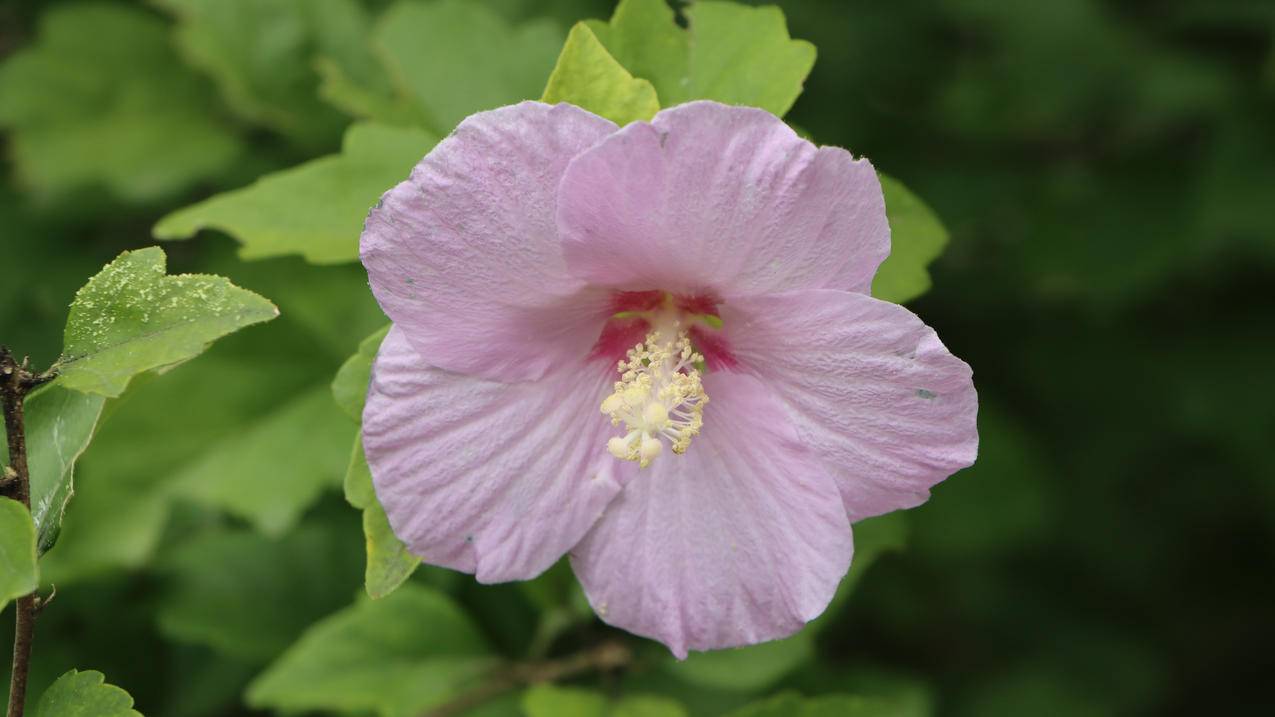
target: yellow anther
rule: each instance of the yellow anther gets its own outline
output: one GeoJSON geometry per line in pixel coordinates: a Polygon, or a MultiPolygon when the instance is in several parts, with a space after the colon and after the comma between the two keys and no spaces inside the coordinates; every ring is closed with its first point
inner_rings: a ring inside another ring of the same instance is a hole
{"type": "Polygon", "coordinates": [[[702,412],[708,398],[704,391],[699,373],[695,366],[703,362],[703,357],[693,351],[687,334],[680,330],[672,340],[666,340],[660,331],[654,331],[627,353],[627,360],[618,362],[617,370],[622,378],[614,384],[614,392],[603,400],[600,410],[612,419],[614,425],[624,425],[627,434],[611,438],[607,444],[608,451],[616,458],[638,462],[640,467],[645,467],[662,453],[665,439],[675,454],[684,454],[703,425],[702,412]]]}

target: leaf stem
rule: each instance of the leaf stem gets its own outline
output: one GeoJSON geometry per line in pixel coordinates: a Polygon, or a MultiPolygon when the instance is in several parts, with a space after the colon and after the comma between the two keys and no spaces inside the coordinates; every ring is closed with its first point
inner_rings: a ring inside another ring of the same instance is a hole
{"type": "MultiPolygon", "coordinates": [[[[3,409],[10,464],[5,471],[5,479],[0,485],[0,493],[21,503],[30,509],[30,478],[25,441],[24,402],[26,395],[35,387],[52,379],[52,373],[34,374],[29,371],[26,358],[19,364],[6,347],[0,347],[0,399],[3,409]]],[[[38,599],[33,591],[16,602],[16,625],[7,717],[22,717],[24,712],[29,665],[38,599]]]]}
{"type": "Polygon", "coordinates": [[[454,717],[513,689],[523,686],[547,682],[554,682],[588,672],[612,670],[626,666],[632,662],[633,654],[627,646],[617,641],[608,641],[585,650],[556,660],[514,663],[494,673],[488,681],[465,693],[424,713],[421,717],[454,717]]]}

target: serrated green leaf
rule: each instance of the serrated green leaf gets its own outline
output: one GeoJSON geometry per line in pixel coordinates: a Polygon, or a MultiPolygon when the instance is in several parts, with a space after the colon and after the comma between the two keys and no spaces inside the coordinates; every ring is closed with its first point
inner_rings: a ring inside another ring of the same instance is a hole
{"type": "Polygon", "coordinates": [[[355,421],[361,421],[373,361],[380,346],[390,327],[386,326],[369,336],[360,343],[358,352],[347,360],[338,371],[331,385],[333,395],[338,405],[355,421]]]}
{"type": "Polygon", "coordinates": [[[578,23],[572,29],[545,88],[542,101],[549,103],[567,102],[583,108],[623,126],[633,121],[650,119],[660,109],[654,88],[649,81],[635,78],[608,53],[585,23],[578,23]]]}
{"type": "Polygon", "coordinates": [[[887,698],[841,695],[826,695],[815,697],[807,697],[794,693],[785,693],[754,703],[731,713],[729,717],[927,717],[928,710],[919,709],[917,705],[907,701],[887,698]]]}
{"type": "Polygon", "coordinates": [[[896,303],[903,303],[924,294],[932,284],[926,267],[942,253],[948,242],[948,233],[933,211],[918,197],[894,178],[881,174],[880,179],[885,199],[887,215],[891,231],[891,252],[879,268],[872,282],[872,296],[896,303]]]}
{"type": "MultiPolygon", "coordinates": [[[[76,461],[88,446],[105,403],[105,398],[71,391],[55,383],[41,387],[26,397],[24,404],[27,455],[30,475],[31,514],[37,533],[37,545],[41,554],[50,549],[57,540],[63,517],[63,512],[73,492],[73,472],[76,461]]],[[[0,440],[0,465],[7,465],[9,460],[6,442],[0,440]]]]}
{"type": "Polygon", "coordinates": [[[617,7],[609,23],[594,21],[587,24],[615,58],[635,76],[649,80],[655,87],[661,106],[668,107],[695,99],[711,99],[725,103],[760,107],[782,117],[800,94],[804,80],[812,68],[816,53],[813,44],[790,38],[783,13],[776,6],[754,7],[711,1],[697,2],[684,9],[689,26],[684,30],[677,26],[672,9],[662,0],[623,0],[617,7]]]}
{"type": "Polygon", "coordinates": [[[223,277],[200,275],[166,276],[166,256],[161,249],[153,247],[121,254],[77,292],[65,328],[63,354],[58,363],[59,382],[64,388],[111,397],[120,396],[133,376],[144,371],[171,366],[200,354],[212,341],[245,326],[273,319],[279,314],[277,308],[263,297],[235,286],[223,277]]]}
{"type": "Polygon", "coordinates": [[[239,139],[218,120],[212,89],[180,64],[170,48],[166,24],[143,10],[112,3],[86,3],[57,6],[42,15],[37,42],[0,64],[0,126],[9,128],[10,151],[21,180],[39,193],[55,196],[98,185],[125,201],[150,202],[174,195],[229,168],[242,151],[239,139]]]}
{"type": "Polygon", "coordinates": [[[373,33],[373,46],[399,92],[414,102],[428,122],[427,127],[443,135],[472,113],[539,97],[563,42],[562,31],[549,20],[538,20],[513,27],[493,11],[480,3],[459,0],[441,0],[425,3],[402,0],[390,7],[377,23],[373,33]]]}
{"type": "Polygon", "coordinates": [[[41,696],[34,717],[143,717],[133,707],[134,701],[126,691],[116,686],[105,683],[105,677],[102,673],[90,670],[82,671],[72,669],[56,680],[41,696]]]}
{"type": "Polygon", "coordinates": [[[38,585],[38,571],[35,527],[30,513],[24,505],[8,498],[0,498],[0,611],[9,601],[34,592],[38,585]]]}
{"type": "Polygon", "coordinates": [[[333,711],[374,713],[380,717],[414,717],[456,695],[494,664],[488,648],[467,615],[446,596],[418,585],[408,585],[382,600],[360,602],[315,624],[250,686],[246,698],[251,707],[292,711],[333,711]]]}
{"type": "Polygon", "coordinates": [[[412,126],[423,127],[429,123],[429,119],[423,115],[419,107],[402,93],[398,92],[379,66],[375,74],[368,77],[357,78],[351,75],[347,67],[329,58],[320,58],[315,65],[321,79],[319,94],[324,101],[352,117],[394,126],[412,126]]]}
{"type": "Polygon", "coordinates": [[[366,591],[372,599],[380,599],[396,590],[419,566],[421,559],[411,553],[392,531],[384,510],[374,492],[371,475],[363,451],[361,437],[356,437],[344,483],[346,499],[352,506],[361,510],[365,542],[366,564],[364,582],[366,591]]]}
{"type": "Polygon", "coordinates": [[[295,524],[300,516],[319,496],[323,489],[340,485],[347,447],[353,438],[354,430],[333,404],[326,387],[314,387],[261,418],[244,424],[241,430],[223,439],[196,462],[179,471],[172,479],[174,493],[203,505],[220,509],[249,521],[259,530],[269,535],[281,535],[295,524]]]}
{"type": "Polygon", "coordinates": [[[438,139],[424,130],[365,123],[352,126],[346,134],[342,152],[263,177],[250,186],[227,192],[165,216],[152,230],[159,240],[190,239],[203,228],[215,228],[232,235],[241,243],[240,257],[244,259],[256,259],[298,253],[311,262],[321,264],[350,262],[358,259],[358,241],[366,215],[382,194],[407,177],[410,170],[435,144],[438,139]]]}
{"type": "Polygon", "coordinates": [[[350,587],[358,573],[359,553],[344,531],[338,532],[322,524],[308,524],[276,540],[245,530],[203,532],[165,558],[163,568],[173,584],[158,610],[159,628],[176,640],[209,646],[229,658],[261,664],[281,653],[308,625],[348,603],[350,587]]]}
{"type": "Polygon", "coordinates": [[[359,3],[349,0],[151,0],[177,18],[176,42],[186,59],[212,76],[230,107],[244,119],[270,127],[306,146],[322,146],[335,137],[344,125],[344,118],[316,97],[319,79],[313,65],[318,57],[336,58],[342,65],[361,70],[375,64],[366,43],[368,21],[359,3]]]}

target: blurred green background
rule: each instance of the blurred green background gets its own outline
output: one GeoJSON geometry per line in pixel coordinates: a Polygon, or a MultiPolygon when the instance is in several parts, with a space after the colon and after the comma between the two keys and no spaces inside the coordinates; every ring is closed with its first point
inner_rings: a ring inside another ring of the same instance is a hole
{"type": "MultiPolygon", "coordinates": [[[[788,119],[824,143],[845,146],[905,183],[934,208],[952,234],[947,251],[932,267],[933,290],[910,304],[974,370],[981,398],[979,462],[938,487],[931,502],[886,525],[879,558],[861,545],[862,579],[806,646],[749,657],[726,670],[681,674],[649,650],[649,666],[603,688],[636,687],[681,698],[694,714],[719,714],[775,690],[908,694],[915,709],[940,715],[1174,715],[1275,713],[1275,696],[1268,684],[1275,633],[1275,477],[1269,458],[1275,422],[1275,3],[1238,0],[841,2],[781,1],[792,36],[815,43],[819,59],[788,119]]],[[[182,717],[259,714],[241,706],[244,687],[315,621],[350,604],[361,588],[363,544],[358,513],[343,503],[339,487],[355,428],[325,399],[333,372],[382,321],[358,265],[312,266],[295,257],[241,262],[230,237],[209,231],[193,242],[165,243],[173,270],[219,272],[277,302],[281,319],[241,332],[189,365],[144,381],[112,407],[77,472],[78,490],[61,541],[41,567],[59,595],[38,624],[33,692],[70,667],[98,669],[133,694],[144,714],[182,717]],[[285,496],[260,493],[276,481],[291,486],[285,496]]],[[[173,19],[194,1],[131,3],[128,22],[98,24],[92,53],[70,36],[18,105],[0,106],[0,125],[25,127],[0,136],[0,340],[44,365],[57,358],[68,303],[77,287],[123,249],[150,245],[152,225],[173,209],[339,148],[346,116],[317,99],[313,57],[345,20],[312,21],[340,3],[312,2],[301,15],[283,2],[242,3],[224,16],[261,86],[228,83],[237,70],[194,60],[173,19]],[[62,117],[75,131],[31,119],[62,117]],[[161,149],[128,153],[130,142],[161,149]]],[[[552,605],[537,588],[476,586],[472,579],[424,569],[411,579],[452,593],[505,656],[523,656],[552,605]]],[[[43,18],[83,11],[78,3],[10,1],[0,5],[0,60],[40,42],[43,18]]],[[[561,37],[576,19],[610,16],[610,2],[487,1],[508,23],[543,22],[561,37]]],[[[564,653],[608,631],[597,622],[565,630],[549,653],[564,653]]]]}

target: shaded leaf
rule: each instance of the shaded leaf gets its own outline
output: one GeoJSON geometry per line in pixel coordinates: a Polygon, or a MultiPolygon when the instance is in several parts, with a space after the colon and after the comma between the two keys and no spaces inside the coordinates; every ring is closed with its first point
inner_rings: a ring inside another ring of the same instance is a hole
{"type": "Polygon", "coordinates": [[[921,709],[913,702],[880,697],[868,697],[841,695],[827,695],[815,697],[806,697],[793,693],[784,693],[752,704],[730,713],[730,717],[926,717],[928,710],[921,709]]]}
{"type": "Polygon", "coordinates": [[[7,59],[0,67],[0,125],[10,129],[10,149],[20,178],[34,190],[49,195],[61,195],[90,186],[100,186],[126,201],[147,202],[171,196],[230,167],[242,150],[238,139],[218,121],[212,90],[180,64],[170,48],[166,24],[143,10],[112,3],[86,3],[56,6],[42,16],[37,43],[7,59]]]}
{"type": "Polygon", "coordinates": [[[72,669],[56,680],[41,696],[36,711],[36,717],[142,717],[140,713],[132,709],[134,702],[131,696],[121,688],[105,683],[105,676],[100,672],[89,670],[83,672],[72,669]]]}
{"type": "Polygon", "coordinates": [[[585,23],[579,23],[572,28],[545,89],[542,101],[549,103],[568,102],[606,118],[622,126],[636,120],[648,120],[660,109],[654,88],[648,80],[634,78],[608,53],[585,23]]]}
{"type": "Polygon", "coordinates": [[[885,199],[887,216],[891,232],[891,252],[879,268],[872,282],[872,296],[897,303],[903,303],[924,294],[932,284],[926,267],[942,253],[949,240],[947,231],[932,210],[897,179],[881,174],[880,179],[885,199]]]}
{"type": "Polygon", "coordinates": [[[374,713],[380,717],[413,717],[453,696],[493,665],[486,644],[466,614],[445,596],[418,585],[409,585],[380,601],[362,601],[315,624],[250,686],[246,700],[253,707],[293,711],[318,710],[374,713]]]}
{"type": "Polygon", "coordinates": [[[343,65],[364,71],[375,63],[367,46],[368,21],[359,3],[349,0],[151,0],[177,17],[176,42],[187,59],[213,77],[230,107],[247,120],[270,127],[304,145],[319,146],[338,135],[345,118],[317,98],[318,77],[313,65],[318,56],[337,58],[343,65]]]}
{"type": "Polygon", "coordinates": [[[154,227],[153,234],[160,240],[187,239],[206,228],[216,228],[234,236],[241,244],[241,258],[255,259],[296,253],[317,264],[357,261],[359,236],[368,211],[384,192],[406,178],[411,168],[431,149],[438,139],[423,130],[366,123],[352,126],[347,132],[341,154],[316,159],[293,168],[264,176],[248,187],[227,192],[167,215],[154,227]]]}
{"type": "Polygon", "coordinates": [[[479,3],[456,0],[439,0],[427,3],[401,1],[391,6],[375,25],[372,43],[399,92],[413,101],[428,121],[427,127],[440,134],[447,133],[471,113],[539,97],[563,42],[562,31],[551,21],[539,20],[512,27],[492,10],[479,3]]]}
{"type": "Polygon", "coordinates": [[[0,498],[0,610],[10,601],[33,592],[38,587],[38,570],[36,550],[36,532],[30,513],[23,504],[8,498],[0,498]]]}
{"type": "Polygon", "coordinates": [[[711,99],[726,103],[760,107],[782,117],[800,94],[805,79],[814,63],[816,53],[813,44],[790,38],[782,11],[773,6],[753,7],[713,1],[696,2],[685,9],[688,26],[684,31],[676,23],[672,9],[662,0],[623,0],[617,7],[609,23],[590,21],[589,26],[614,57],[635,76],[649,80],[656,88],[660,106],[667,107],[697,99],[711,99]]]}
{"type": "Polygon", "coordinates": [[[191,358],[204,350],[211,341],[250,324],[270,320],[279,314],[275,306],[261,296],[237,287],[222,277],[202,275],[165,276],[166,257],[162,250],[154,247],[123,253],[77,292],[65,329],[63,354],[58,363],[59,383],[66,388],[113,397],[121,394],[133,376],[144,371],[169,366],[191,358]]]}
{"type": "Polygon", "coordinates": [[[611,701],[599,691],[572,687],[563,687],[550,684],[538,684],[527,690],[521,699],[522,713],[527,717],[686,717],[687,711],[678,702],[667,698],[643,694],[626,695],[615,701],[611,701]]]}
{"type": "Polygon", "coordinates": [[[173,477],[173,491],[206,506],[218,508],[244,519],[266,534],[279,536],[293,526],[304,510],[312,504],[326,487],[339,485],[346,449],[355,431],[333,404],[325,387],[315,387],[292,399],[264,417],[244,424],[239,431],[223,439],[201,458],[173,477]]]}
{"type": "MultiPolygon", "coordinates": [[[[55,382],[40,388],[28,395],[24,404],[27,455],[30,475],[31,515],[37,532],[39,553],[45,553],[57,540],[65,508],[73,493],[73,470],[77,460],[89,445],[105,402],[104,398],[68,390],[55,382]]],[[[0,441],[0,464],[7,465],[9,459],[6,441],[0,441]]]]}
{"type": "Polygon", "coordinates": [[[257,663],[271,659],[288,646],[309,624],[349,602],[349,588],[356,576],[360,552],[347,539],[347,535],[321,525],[305,525],[279,539],[269,539],[249,531],[209,531],[200,534],[165,558],[164,567],[174,584],[158,611],[160,629],[177,640],[206,645],[231,658],[257,663]]]}

